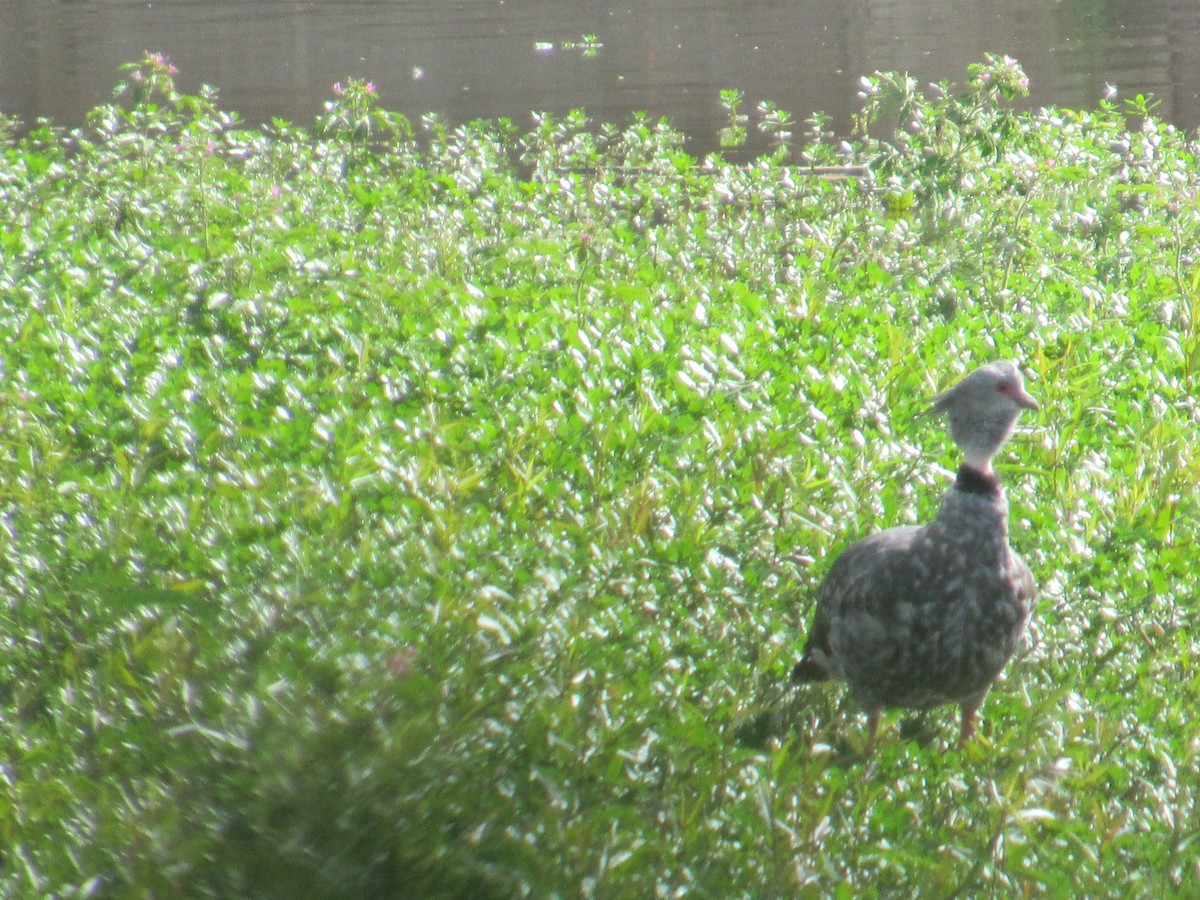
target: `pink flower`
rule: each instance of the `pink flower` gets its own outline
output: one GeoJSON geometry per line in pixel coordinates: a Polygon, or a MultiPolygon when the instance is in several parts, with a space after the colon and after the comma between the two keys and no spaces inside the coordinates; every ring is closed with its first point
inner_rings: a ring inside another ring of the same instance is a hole
{"type": "Polygon", "coordinates": [[[206,143],[204,151],[206,155],[211,155],[215,153],[217,148],[215,141],[210,138],[206,143]]]}
{"type": "Polygon", "coordinates": [[[377,86],[372,82],[367,82],[364,87],[366,93],[374,96],[377,92],[377,86]]]}
{"type": "Polygon", "coordinates": [[[341,82],[337,82],[332,86],[331,90],[334,95],[340,97],[344,93],[344,88],[341,82]]]}
{"type": "Polygon", "coordinates": [[[279,185],[275,185],[270,188],[270,196],[274,199],[279,199],[282,195],[282,189],[279,185]]]}
{"type": "Polygon", "coordinates": [[[164,54],[160,53],[147,54],[144,62],[149,64],[156,72],[172,75],[178,74],[178,70],[176,66],[172,64],[164,54]]]}

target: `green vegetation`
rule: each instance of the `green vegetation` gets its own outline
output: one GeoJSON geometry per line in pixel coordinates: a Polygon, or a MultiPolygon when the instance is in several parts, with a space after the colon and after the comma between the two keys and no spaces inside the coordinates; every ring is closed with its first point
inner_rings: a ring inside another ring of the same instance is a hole
{"type": "Polygon", "coordinates": [[[313,128],[244,129],[211,95],[177,95],[168,62],[156,55],[126,69],[123,95],[77,132],[0,128],[0,674],[0,888],[6,896],[477,897],[1172,895],[1200,893],[1196,657],[1200,176],[1194,145],[1138,101],[1086,111],[1016,112],[1025,77],[1010,59],[974,66],[960,92],[891,75],[865,79],[860,139],[841,145],[818,116],[795,147],[784,112],[763,106],[777,146],[749,165],[689,158],[668,126],[639,119],[615,128],[573,114],[521,134],[508,123],[419,127],[376,107],[370,84],[343,84],[313,128]],[[863,720],[835,687],[787,687],[818,580],[837,551],[871,530],[931,516],[957,459],[938,422],[920,416],[926,398],[984,360],[1018,357],[1041,408],[1002,455],[1017,545],[1043,586],[1034,635],[986,702],[980,740],[955,752],[955,710],[887,717],[875,758],[862,761],[863,720]],[[808,164],[870,166],[864,177],[816,177],[808,164]]]}

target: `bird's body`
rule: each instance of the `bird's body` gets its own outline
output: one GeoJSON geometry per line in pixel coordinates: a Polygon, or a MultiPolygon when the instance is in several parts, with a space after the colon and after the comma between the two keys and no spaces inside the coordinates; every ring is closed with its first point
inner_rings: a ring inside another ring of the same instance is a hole
{"type": "Polygon", "coordinates": [[[880,710],[895,707],[923,709],[954,703],[962,708],[962,739],[972,735],[974,716],[990,687],[1016,649],[1027,622],[1036,589],[1031,572],[1008,544],[1007,503],[989,460],[1009,434],[1020,409],[1037,405],[1023,390],[1014,364],[998,363],[977,371],[939,399],[936,410],[949,412],[955,440],[968,456],[934,520],[926,525],[893,528],[867,537],[848,548],[834,563],[821,586],[804,654],[792,673],[797,682],[834,678],[846,682],[854,699],[867,712],[872,743],[880,710]]]}

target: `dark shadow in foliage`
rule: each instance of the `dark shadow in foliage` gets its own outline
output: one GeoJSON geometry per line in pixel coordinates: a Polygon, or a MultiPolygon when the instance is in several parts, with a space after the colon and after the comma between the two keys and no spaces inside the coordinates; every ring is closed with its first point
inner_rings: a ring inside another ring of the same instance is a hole
{"type": "MultiPolygon", "coordinates": [[[[190,812],[182,821],[208,822],[214,832],[204,859],[190,861],[190,892],[217,897],[292,898],[506,898],[521,894],[521,879],[514,870],[521,851],[487,822],[502,818],[495,807],[506,803],[494,783],[505,761],[469,749],[438,721],[439,688],[422,675],[410,675],[393,685],[396,693],[347,704],[347,697],[309,697],[262,715],[245,748],[234,746],[208,756],[208,765],[177,788],[190,812]],[[350,717],[334,711],[355,708],[350,717]]],[[[162,861],[179,869],[180,859],[162,861]]]]}

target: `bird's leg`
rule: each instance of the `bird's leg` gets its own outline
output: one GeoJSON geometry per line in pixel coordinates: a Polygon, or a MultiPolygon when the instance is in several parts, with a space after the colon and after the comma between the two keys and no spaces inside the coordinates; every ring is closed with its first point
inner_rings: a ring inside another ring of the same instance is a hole
{"type": "Polygon", "coordinates": [[[963,748],[966,744],[975,734],[975,718],[978,707],[968,704],[962,704],[961,709],[961,728],[960,732],[959,749],[963,748]]]}

